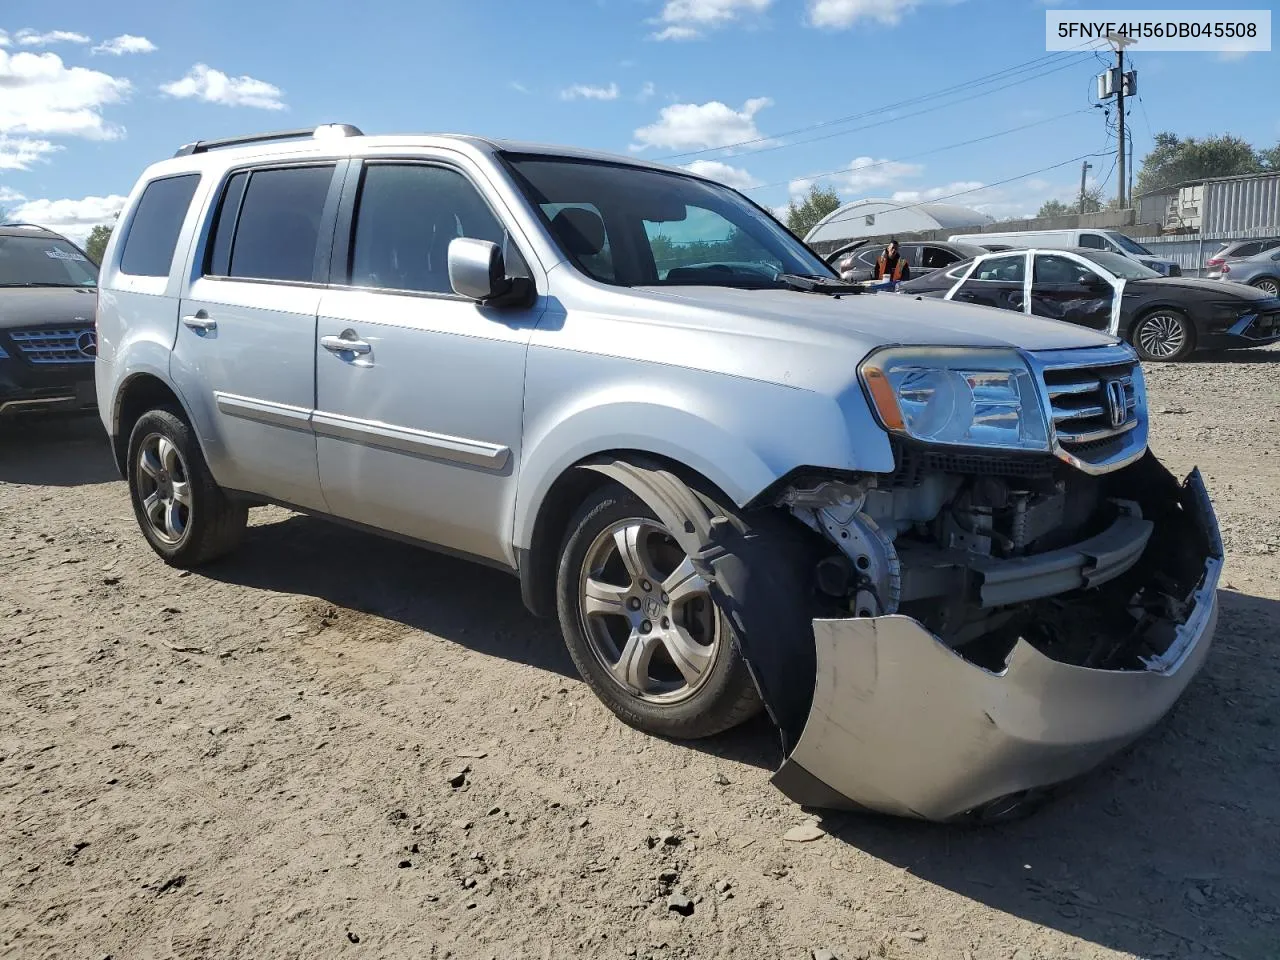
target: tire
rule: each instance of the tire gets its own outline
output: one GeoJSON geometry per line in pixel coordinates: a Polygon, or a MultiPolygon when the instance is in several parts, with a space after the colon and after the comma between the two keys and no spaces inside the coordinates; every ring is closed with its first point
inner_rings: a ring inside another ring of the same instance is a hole
{"type": "Polygon", "coordinates": [[[1262,277],[1253,281],[1250,285],[1264,292],[1273,297],[1280,296],[1280,281],[1272,277],[1262,277]]]}
{"type": "Polygon", "coordinates": [[[214,481],[190,426],[179,412],[161,407],[144,413],[136,423],[129,438],[127,468],[130,497],[139,526],[154,551],[169,565],[185,569],[197,567],[232,551],[242,540],[247,523],[247,506],[228,497],[214,481]]]}
{"type": "Polygon", "coordinates": [[[1194,328],[1185,314],[1180,311],[1169,308],[1157,308],[1142,316],[1132,329],[1130,339],[1140,358],[1145,361],[1174,362],[1186,359],[1196,349],[1196,337],[1194,328]]]}
{"type": "Polygon", "coordinates": [[[557,607],[565,643],[579,673],[605,705],[626,724],[650,734],[679,739],[710,737],[740,724],[756,714],[762,706],[728,618],[705,590],[683,551],[668,535],[653,511],[627,489],[612,482],[592,492],[571,520],[560,554],[557,581],[557,607]]]}

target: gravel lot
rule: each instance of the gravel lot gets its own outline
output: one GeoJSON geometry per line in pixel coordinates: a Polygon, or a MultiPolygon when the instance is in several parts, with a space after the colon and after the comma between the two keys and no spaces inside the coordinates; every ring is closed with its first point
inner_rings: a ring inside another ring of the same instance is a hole
{"type": "Polygon", "coordinates": [[[1179,473],[1199,463],[1214,495],[1229,554],[1217,642],[1205,669],[1169,720],[1132,750],[1027,821],[975,831],[855,816],[808,816],[767,784],[779,756],[763,722],[698,746],[662,742],[620,726],[575,677],[554,627],[525,615],[514,578],[272,508],[257,511],[242,553],[191,575],[164,567],[142,541],[96,420],[0,426],[0,958],[320,958],[784,957],[1005,958],[1225,957],[1249,960],[1280,957],[1280,675],[1274,650],[1280,625],[1280,348],[1150,368],[1155,448],[1179,473]],[[792,843],[783,834],[803,823],[821,827],[816,840],[792,843]],[[689,897],[690,916],[669,909],[672,895],[689,897]]]}

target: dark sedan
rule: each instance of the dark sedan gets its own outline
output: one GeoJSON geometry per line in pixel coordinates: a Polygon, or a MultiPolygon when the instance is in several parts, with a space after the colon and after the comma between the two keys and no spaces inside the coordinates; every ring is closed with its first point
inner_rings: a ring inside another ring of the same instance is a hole
{"type": "Polygon", "coordinates": [[[1192,278],[1166,277],[1126,257],[1103,251],[1081,249],[1073,250],[1024,250],[986,254],[942,271],[901,284],[897,292],[985,305],[1071,322],[1108,331],[1130,342],[1144,360],[1182,361],[1195,350],[1255,346],[1280,341],[1280,298],[1246,286],[1192,278]]]}

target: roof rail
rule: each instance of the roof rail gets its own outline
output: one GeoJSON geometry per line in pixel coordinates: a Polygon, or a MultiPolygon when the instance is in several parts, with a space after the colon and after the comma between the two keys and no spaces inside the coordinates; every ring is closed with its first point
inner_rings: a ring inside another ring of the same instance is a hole
{"type": "Polygon", "coordinates": [[[11,221],[9,222],[0,223],[0,227],[7,227],[16,228],[16,227],[36,229],[51,232],[48,228],[38,224],[27,222],[11,221]]]}
{"type": "Polygon", "coordinates": [[[356,126],[349,124],[325,124],[312,128],[303,128],[227,138],[198,141],[181,146],[173,156],[178,157],[207,152],[211,150],[273,141],[308,138],[348,137],[363,136],[363,132],[356,126]]]}

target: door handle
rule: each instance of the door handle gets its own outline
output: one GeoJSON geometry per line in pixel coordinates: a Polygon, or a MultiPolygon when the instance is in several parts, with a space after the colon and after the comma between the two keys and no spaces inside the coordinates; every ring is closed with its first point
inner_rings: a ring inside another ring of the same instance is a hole
{"type": "Polygon", "coordinates": [[[370,353],[372,348],[369,343],[358,339],[341,336],[325,336],[320,338],[320,346],[334,353],[343,353],[366,354],[370,353]]]}
{"type": "Polygon", "coordinates": [[[193,315],[188,315],[181,318],[182,323],[189,328],[194,330],[204,332],[216,330],[217,325],[216,321],[208,316],[207,312],[203,310],[199,310],[193,315]]]}

